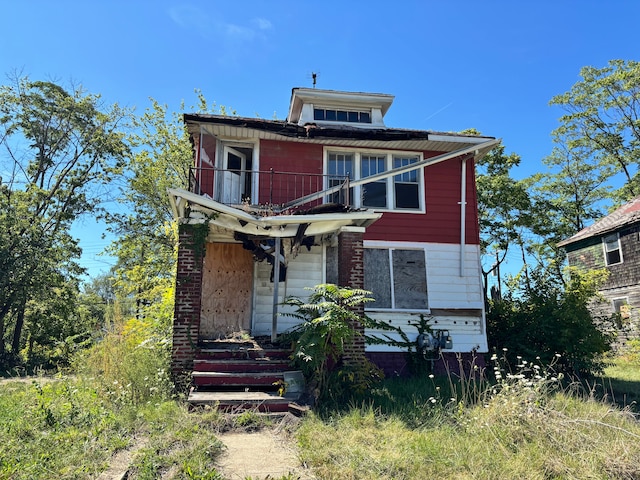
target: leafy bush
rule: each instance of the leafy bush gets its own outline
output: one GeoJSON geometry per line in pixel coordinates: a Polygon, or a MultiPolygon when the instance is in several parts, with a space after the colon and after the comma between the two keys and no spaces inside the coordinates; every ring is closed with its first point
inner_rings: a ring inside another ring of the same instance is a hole
{"type": "Polygon", "coordinates": [[[579,375],[598,373],[605,367],[601,355],[610,349],[611,338],[599,329],[587,307],[588,303],[596,294],[596,283],[593,278],[572,271],[566,286],[562,286],[540,271],[536,271],[531,274],[528,287],[523,289],[521,296],[511,293],[502,300],[492,301],[487,316],[489,346],[499,352],[505,347],[507,360],[513,365],[519,363],[516,354],[529,358],[539,358],[541,363],[548,364],[552,362],[557,353],[561,356],[556,368],[579,375]]]}
{"type": "Polygon", "coordinates": [[[343,364],[342,359],[345,349],[354,339],[356,332],[353,327],[356,324],[367,324],[366,317],[358,314],[355,310],[364,303],[373,301],[368,291],[337,286],[333,284],[321,284],[310,289],[312,293],[306,302],[296,297],[288,297],[283,304],[296,308],[294,312],[286,314],[301,320],[300,324],[292,329],[285,338],[291,339],[294,347],[292,357],[294,366],[302,370],[308,380],[316,385],[318,398],[340,398],[347,393],[365,392],[374,383],[383,377],[383,373],[363,357],[352,361],[348,364],[343,364]]]}

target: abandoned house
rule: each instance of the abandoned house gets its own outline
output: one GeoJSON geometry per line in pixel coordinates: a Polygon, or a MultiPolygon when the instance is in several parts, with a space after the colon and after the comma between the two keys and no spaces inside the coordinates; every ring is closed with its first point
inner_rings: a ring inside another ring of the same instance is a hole
{"type": "Polygon", "coordinates": [[[616,314],[616,347],[624,346],[628,338],[637,338],[640,333],[640,272],[640,197],[639,196],[591,225],[558,244],[566,250],[569,265],[586,270],[606,269],[609,275],[599,289],[600,297],[591,303],[591,310],[596,318],[604,318],[616,314]]]}
{"type": "MultiPolygon", "coordinates": [[[[275,367],[259,381],[251,352],[242,352],[247,363],[229,367],[229,338],[259,339],[274,338],[296,325],[279,304],[288,296],[308,297],[307,287],[328,283],[370,290],[376,301],[366,305],[366,315],[401,327],[412,340],[419,335],[414,324],[422,316],[428,320],[432,331],[426,345],[443,351],[440,362],[454,360],[457,353],[487,352],[487,345],[482,283],[474,163],[500,142],[494,138],[387,127],[384,118],[394,99],[393,95],[293,88],[287,120],[272,120],[203,114],[188,114],[183,116],[195,150],[189,185],[169,190],[171,204],[180,228],[173,341],[172,372],[192,372],[195,387],[225,386],[248,390],[274,380],[275,367]],[[222,367],[216,356],[228,360],[222,367]]],[[[400,349],[384,345],[367,345],[360,335],[350,348],[353,355],[363,353],[388,374],[406,373],[406,355],[400,349]]],[[[261,358],[283,356],[272,352],[254,354],[261,358]]]]}

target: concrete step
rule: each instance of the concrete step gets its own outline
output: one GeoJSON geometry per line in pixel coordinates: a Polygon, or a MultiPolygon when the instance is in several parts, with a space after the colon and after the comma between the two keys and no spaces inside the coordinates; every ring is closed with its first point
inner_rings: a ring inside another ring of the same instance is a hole
{"type": "Polygon", "coordinates": [[[201,391],[193,390],[188,397],[188,401],[192,406],[201,405],[210,405],[215,406],[224,411],[229,411],[236,412],[244,410],[254,410],[262,412],[287,412],[290,404],[298,400],[299,395],[295,394],[286,395],[282,397],[274,393],[256,391],[252,392],[229,392],[201,391]]]}

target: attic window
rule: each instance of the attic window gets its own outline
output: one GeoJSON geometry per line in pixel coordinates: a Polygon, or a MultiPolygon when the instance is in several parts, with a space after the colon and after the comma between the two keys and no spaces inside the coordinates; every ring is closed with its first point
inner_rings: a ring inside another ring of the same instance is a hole
{"type": "Polygon", "coordinates": [[[319,121],[345,122],[348,123],[371,123],[371,113],[368,111],[340,110],[328,108],[314,108],[314,120],[319,121]]]}
{"type": "Polygon", "coordinates": [[[603,242],[605,257],[606,266],[622,263],[623,260],[620,245],[619,235],[617,233],[603,237],[603,242]]]}

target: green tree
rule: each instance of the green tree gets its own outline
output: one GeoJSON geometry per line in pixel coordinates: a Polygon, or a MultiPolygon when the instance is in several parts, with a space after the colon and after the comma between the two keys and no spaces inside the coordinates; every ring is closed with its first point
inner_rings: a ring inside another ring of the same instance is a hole
{"type": "MultiPolygon", "coordinates": [[[[180,112],[169,113],[168,107],[152,99],[150,108],[134,121],[135,129],[128,139],[132,147],[125,171],[125,184],[122,188],[118,200],[121,205],[121,213],[111,213],[106,216],[110,231],[117,237],[108,250],[118,259],[114,271],[118,296],[135,298],[137,314],[142,314],[146,308],[162,300],[166,291],[173,288],[175,278],[178,232],[168,200],[167,189],[178,187],[186,188],[189,184],[189,170],[193,163],[193,148],[180,112]]],[[[199,105],[190,109],[203,113],[213,113],[228,114],[224,106],[209,105],[200,91],[196,91],[199,105]]],[[[179,110],[184,111],[184,103],[179,110]]]]}
{"type": "Polygon", "coordinates": [[[515,179],[511,175],[511,171],[520,164],[520,156],[514,153],[506,155],[504,145],[499,145],[478,161],[476,181],[477,187],[481,250],[486,260],[494,262],[492,266],[488,268],[483,265],[483,272],[486,290],[488,274],[495,268],[504,261],[509,250],[524,243],[522,233],[529,225],[531,221],[530,213],[531,205],[526,183],[515,179]]]}
{"type": "Polygon", "coordinates": [[[551,105],[558,105],[566,112],[560,119],[561,124],[554,132],[555,137],[570,153],[569,157],[573,157],[599,171],[601,176],[609,177],[615,174],[622,174],[625,180],[625,185],[616,192],[615,197],[618,202],[628,200],[640,194],[640,179],[638,175],[638,164],[640,157],[640,63],[635,61],[611,60],[605,68],[585,67],[580,70],[581,80],[574,84],[568,92],[552,98],[551,105]]]}
{"type": "MultiPolygon", "coordinates": [[[[121,171],[127,148],[121,129],[129,114],[116,105],[108,107],[102,106],[99,96],[85,93],[80,87],[68,91],[54,83],[17,78],[13,84],[0,87],[0,176],[0,316],[0,357],[10,354],[15,361],[25,341],[24,324],[34,324],[38,301],[57,289],[64,290],[83,272],[77,263],[80,253],[77,241],[68,232],[76,217],[100,211],[101,188],[121,171]]],[[[42,316],[40,322],[50,317],[42,316]]],[[[72,296],[65,296],[71,302],[72,296]]]]}

